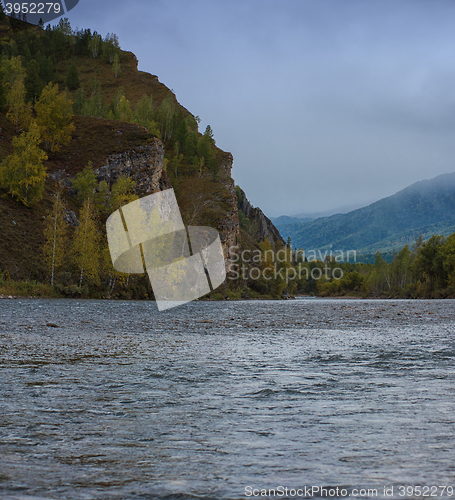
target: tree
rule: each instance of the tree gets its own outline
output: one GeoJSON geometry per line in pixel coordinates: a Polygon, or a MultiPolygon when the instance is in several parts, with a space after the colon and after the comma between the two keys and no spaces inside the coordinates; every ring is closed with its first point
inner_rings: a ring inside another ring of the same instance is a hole
{"type": "Polygon", "coordinates": [[[131,120],[132,116],[130,101],[125,98],[123,95],[119,102],[118,108],[119,120],[124,122],[128,122],[131,120]]]}
{"type": "Polygon", "coordinates": [[[65,35],[70,36],[74,33],[71,27],[70,22],[68,18],[62,18],[54,29],[55,31],[59,31],[65,35]]]}
{"type": "Polygon", "coordinates": [[[169,141],[172,137],[174,132],[173,128],[175,112],[175,105],[171,97],[166,97],[162,102],[158,110],[157,115],[157,120],[162,140],[165,142],[169,141]]]}
{"type": "Polygon", "coordinates": [[[20,56],[4,59],[1,64],[1,71],[3,79],[5,91],[5,99],[9,109],[7,116],[14,122],[16,129],[16,133],[18,133],[29,125],[31,118],[31,108],[30,104],[25,102],[25,97],[26,93],[25,82],[26,72],[22,65],[20,56]]]}
{"type": "Polygon", "coordinates": [[[89,278],[93,283],[99,283],[100,255],[100,248],[99,235],[96,225],[96,217],[92,198],[87,198],[84,202],[80,211],[79,220],[79,224],[76,229],[73,241],[72,250],[72,254],[75,262],[80,272],[79,285],[81,287],[83,282],[84,276],[89,278]]]}
{"type": "Polygon", "coordinates": [[[49,57],[43,57],[40,62],[40,76],[45,85],[46,85],[51,82],[54,76],[54,65],[51,58],[49,57]]]}
{"type": "Polygon", "coordinates": [[[121,67],[119,55],[115,53],[114,58],[113,65],[112,69],[115,77],[116,78],[120,75],[121,71],[121,67]]]}
{"type": "Polygon", "coordinates": [[[43,83],[40,77],[40,67],[39,63],[35,60],[31,60],[28,65],[27,72],[27,76],[25,80],[26,94],[27,98],[32,104],[33,107],[39,98],[43,89],[43,83]]]}
{"type": "Polygon", "coordinates": [[[98,78],[98,74],[96,74],[94,78],[90,81],[89,88],[90,88],[89,93],[90,97],[85,103],[82,110],[82,115],[100,117],[105,117],[107,113],[106,107],[104,102],[104,98],[100,82],[98,78]]]}
{"type": "Polygon", "coordinates": [[[455,232],[449,236],[443,245],[440,250],[443,260],[443,266],[448,276],[448,285],[455,287],[455,232]]]}
{"type": "Polygon", "coordinates": [[[79,87],[75,94],[74,98],[73,109],[74,114],[78,115],[82,115],[83,110],[85,103],[85,93],[83,87],[79,87]]]}
{"type": "Polygon", "coordinates": [[[210,139],[213,144],[215,144],[215,141],[213,137],[214,136],[213,131],[213,130],[210,125],[207,125],[205,132],[204,131],[204,136],[205,136],[209,139],[210,139]]]}
{"type": "Polygon", "coordinates": [[[124,175],[121,175],[113,186],[111,191],[110,204],[110,208],[112,212],[129,203],[139,198],[134,192],[136,186],[136,182],[131,178],[124,175]]]}
{"type": "Polygon", "coordinates": [[[137,103],[135,107],[134,114],[134,118],[135,122],[143,126],[147,126],[149,122],[153,121],[153,99],[152,95],[148,96],[144,93],[142,97],[137,103]]]}
{"type": "Polygon", "coordinates": [[[101,35],[100,35],[95,31],[88,45],[88,47],[92,54],[94,58],[95,58],[99,57],[101,50],[103,41],[101,35]]]}
{"type": "Polygon", "coordinates": [[[78,75],[77,67],[74,60],[73,60],[68,71],[65,83],[67,88],[70,90],[76,90],[78,89],[80,85],[80,81],[78,75]]]}
{"type": "Polygon", "coordinates": [[[204,162],[207,168],[215,175],[217,174],[218,166],[216,159],[215,153],[213,149],[215,142],[213,138],[213,132],[209,124],[208,125],[203,136],[199,138],[198,145],[198,155],[204,158],[204,162]]]}
{"type": "Polygon", "coordinates": [[[76,33],[76,38],[73,49],[75,55],[80,55],[84,56],[89,55],[89,44],[92,38],[91,29],[86,29],[84,30],[78,30],[76,33]]]}
{"type": "Polygon", "coordinates": [[[93,198],[95,189],[97,184],[97,180],[96,175],[93,170],[93,165],[90,160],[87,165],[84,167],[83,171],[77,174],[75,179],[72,183],[73,188],[77,190],[77,195],[80,201],[84,201],[93,198]]]}
{"type": "Polygon", "coordinates": [[[72,111],[72,102],[65,93],[59,93],[58,84],[48,84],[44,89],[39,100],[36,104],[35,108],[37,115],[37,120],[45,145],[47,151],[59,151],[62,146],[68,144],[71,139],[71,135],[75,128],[71,121],[73,116],[72,111]]]}
{"type": "Polygon", "coordinates": [[[67,225],[65,219],[65,210],[62,201],[61,192],[54,193],[54,204],[52,210],[47,214],[46,223],[44,234],[45,236],[44,255],[46,264],[51,275],[51,287],[54,283],[55,271],[62,266],[66,252],[67,234],[67,225]]]}
{"type": "Polygon", "coordinates": [[[433,291],[435,282],[438,278],[442,278],[444,274],[443,259],[440,250],[445,241],[444,237],[441,235],[434,235],[421,246],[415,261],[417,269],[423,278],[428,278],[430,291],[433,291]]]}
{"type": "Polygon", "coordinates": [[[0,184],[7,189],[10,194],[27,206],[30,206],[41,199],[46,177],[46,170],[42,163],[47,159],[47,154],[38,147],[41,140],[38,125],[32,121],[28,132],[25,132],[18,137],[14,137],[12,141],[14,148],[14,153],[5,159],[0,165],[0,184]]]}
{"type": "Polygon", "coordinates": [[[114,64],[115,55],[118,55],[120,51],[119,41],[117,35],[113,33],[112,34],[108,33],[102,44],[102,52],[103,58],[109,62],[110,64],[114,64]]]}

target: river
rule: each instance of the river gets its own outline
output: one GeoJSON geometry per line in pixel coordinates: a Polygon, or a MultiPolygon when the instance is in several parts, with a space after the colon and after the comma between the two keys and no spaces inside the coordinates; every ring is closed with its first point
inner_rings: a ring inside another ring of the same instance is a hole
{"type": "Polygon", "coordinates": [[[343,496],[371,497],[366,489],[377,490],[377,498],[422,498],[415,487],[435,487],[427,497],[455,498],[455,493],[455,439],[455,301],[357,300],[322,299],[285,301],[195,302],[159,313],[153,302],[72,300],[0,300],[0,497],[10,500],[62,499],[74,500],[147,499],[241,499],[275,490],[275,498],[303,498],[332,496],[322,488],[343,490],[343,496]]]}

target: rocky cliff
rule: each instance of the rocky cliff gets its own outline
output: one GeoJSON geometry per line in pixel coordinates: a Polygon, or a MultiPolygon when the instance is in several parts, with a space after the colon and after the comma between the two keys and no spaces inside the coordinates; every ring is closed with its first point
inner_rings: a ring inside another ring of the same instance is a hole
{"type": "Polygon", "coordinates": [[[262,241],[268,239],[273,248],[278,241],[282,244],[285,243],[278,230],[271,221],[271,220],[266,217],[261,209],[251,205],[244,192],[241,188],[237,187],[238,207],[241,212],[240,217],[244,222],[242,224],[247,231],[255,240],[262,241]]]}
{"type": "Polygon", "coordinates": [[[99,182],[106,181],[110,187],[116,182],[121,175],[132,178],[136,184],[136,192],[140,197],[170,188],[171,184],[164,170],[164,150],[162,142],[156,138],[152,138],[149,145],[139,147],[135,149],[119,154],[113,154],[107,157],[103,166],[95,170],[99,182]]]}
{"type": "MultiPolygon", "coordinates": [[[[136,193],[141,197],[173,187],[171,182],[165,171],[164,160],[165,151],[162,143],[159,139],[153,138],[149,145],[141,146],[123,153],[109,155],[102,166],[95,170],[99,182],[106,181],[109,186],[113,185],[121,175],[131,177],[136,183],[136,193]]],[[[219,188],[214,196],[209,192],[204,193],[200,201],[202,212],[204,205],[213,205],[220,201],[225,203],[223,212],[219,214],[216,226],[212,224],[219,232],[227,263],[233,258],[233,253],[237,243],[237,237],[239,232],[238,205],[234,181],[231,176],[233,158],[231,154],[220,151],[218,161],[220,174],[218,182],[219,188]]],[[[198,195],[190,196],[190,203],[181,207],[184,219],[188,223],[203,221],[203,217],[197,221],[193,221],[191,216],[188,212],[195,206],[195,199],[198,195]]]]}

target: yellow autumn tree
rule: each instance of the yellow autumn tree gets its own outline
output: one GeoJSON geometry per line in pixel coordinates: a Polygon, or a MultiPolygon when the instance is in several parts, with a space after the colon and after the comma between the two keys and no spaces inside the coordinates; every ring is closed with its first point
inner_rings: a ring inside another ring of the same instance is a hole
{"type": "Polygon", "coordinates": [[[99,284],[100,258],[100,240],[99,233],[97,229],[95,208],[92,197],[87,197],[82,206],[79,217],[79,223],[76,229],[73,241],[72,250],[73,259],[76,264],[79,271],[79,285],[81,288],[84,278],[88,278],[92,283],[99,284]]]}
{"type": "MultiPolygon", "coordinates": [[[[102,207],[107,209],[112,212],[139,198],[134,192],[136,183],[132,178],[121,175],[113,186],[111,191],[105,194],[101,193],[101,198],[107,200],[107,207],[103,203],[102,207]]],[[[104,272],[110,274],[108,289],[110,294],[112,293],[117,282],[119,282],[123,285],[128,282],[129,274],[120,272],[114,269],[106,239],[102,252],[102,259],[101,259],[104,272]]],[[[100,183],[103,192],[105,187],[100,183]]]]}
{"type": "Polygon", "coordinates": [[[38,146],[41,140],[38,125],[32,121],[29,131],[23,133],[18,137],[14,137],[12,141],[14,149],[14,153],[6,158],[0,165],[0,184],[13,196],[27,206],[30,206],[41,199],[47,175],[43,162],[48,158],[45,152],[41,150],[38,146]]]}
{"type": "Polygon", "coordinates": [[[69,98],[66,93],[60,93],[57,84],[49,83],[43,90],[39,100],[36,104],[35,109],[37,116],[37,120],[45,145],[46,150],[52,152],[60,150],[61,146],[66,145],[70,142],[72,133],[75,128],[71,120],[73,116],[72,111],[72,106],[73,102],[69,98]]]}
{"type": "Polygon", "coordinates": [[[130,102],[125,96],[122,96],[119,102],[118,109],[119,116],[119,120],[125,122],[129,122],[132,118],[132,114],[130,102]]]}
{"type": "Polygon", "coordinates": [[[1,65],[1,71],[3,82],[6,103],[8,107],[8,111],[7,116],[15,125],[17,133],[27,128],[31,121],[32,116],[30,103],[25,102],[26,89],[25,84],[26,71],[21,62],[21,57],[17,56],[10,59],[3,59],[1,65]]]}

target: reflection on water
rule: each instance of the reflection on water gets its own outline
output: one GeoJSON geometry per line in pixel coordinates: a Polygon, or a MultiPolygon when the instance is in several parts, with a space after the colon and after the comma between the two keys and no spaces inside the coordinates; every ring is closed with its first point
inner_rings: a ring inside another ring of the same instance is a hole
{"type": "Polygon", "coordinates": [[[94,499],[171,498],[245,498],[245,487],[268,488],[325,485],[378,488],[395,485],[394,497],[399,498],[397,485],[455,485],[454,425],[455,421],[455,301],[362,301],[336,300],[240,302],[197,302],[159,314],[154,303],[62,300],[4,300],[0,302],[0,498],[94,499]]]}

